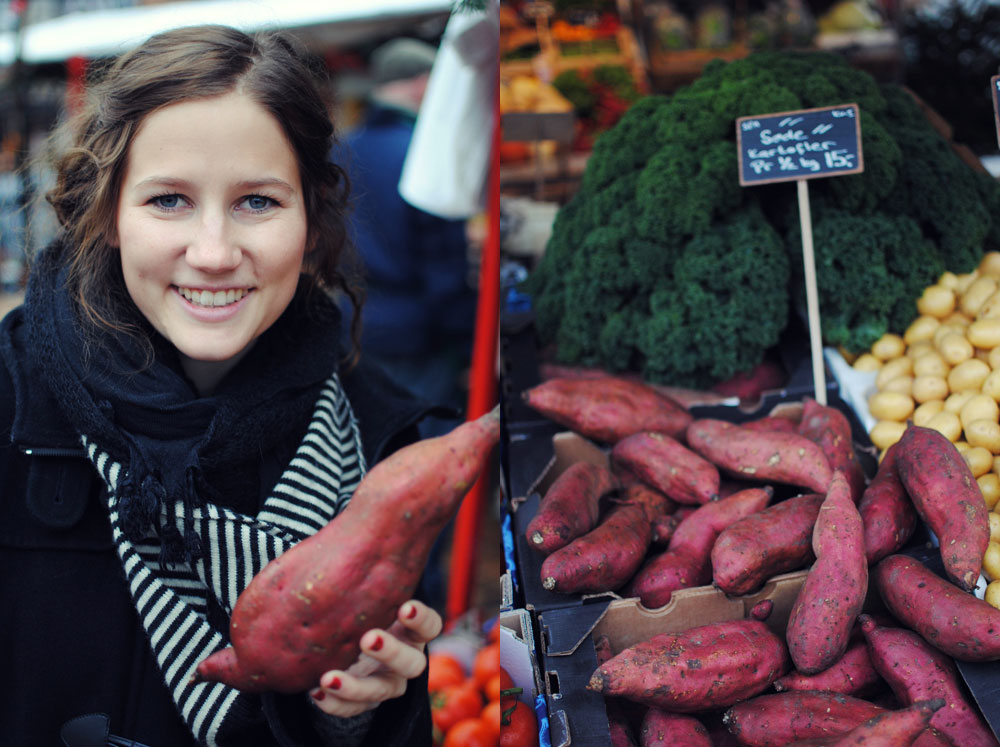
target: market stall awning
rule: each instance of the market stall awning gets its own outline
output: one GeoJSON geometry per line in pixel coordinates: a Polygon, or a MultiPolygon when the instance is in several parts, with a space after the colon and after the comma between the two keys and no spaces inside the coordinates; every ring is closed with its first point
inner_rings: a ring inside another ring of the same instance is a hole
{"type": "MultiPolygon", "coordinates": [[[[174,2],[128,8],[71,13],[27,26],[23,29],[21,55],[24,62],[31,64],[57,62],[76,56],[90,58],[114,55],[163,30],[183,26],[210,23],[226,24],[248,31],[269,28],[286,28],[298,30],[306,41],[326,45],[346,45],[374,37],[402,33],[425,21],[446,20],[453,5],[449,0],[183,0],[174,2]]],[[[13,32],[0,35],[0,65],[10,64],[15,60],[17,39],[13,32]]]]}

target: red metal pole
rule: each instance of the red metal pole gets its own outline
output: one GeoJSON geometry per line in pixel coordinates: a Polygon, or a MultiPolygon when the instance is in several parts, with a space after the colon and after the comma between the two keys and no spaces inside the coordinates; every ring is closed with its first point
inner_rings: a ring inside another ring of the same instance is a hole
{"type": "MultiPolygon", "coordinates": [[[[500,252],[499,229],[499,154],[500,132],[499,91],[498,85],[495,104],[495,117],[488,188],[487,219],[487,232],[482,250],[475,329],[474,334],[467,409],[467,419],[474,419],[490,411],[497,402],[496,361],[498,340],[500,252]]],[[[490,474],[483,474],[465,497],[456,517],[453,533],[445,614],[446,625],[453,622],[468,610],[477,558],[477,545],[490,474]]]]}

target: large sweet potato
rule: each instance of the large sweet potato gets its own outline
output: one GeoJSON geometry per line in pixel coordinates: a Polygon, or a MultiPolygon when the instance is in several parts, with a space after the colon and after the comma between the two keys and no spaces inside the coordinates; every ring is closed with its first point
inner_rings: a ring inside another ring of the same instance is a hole
{"type": "Polygon", "coordinates": [[[320,531],[297,544],[265,566],[238,597],[230,619],[231,645],[216,652],[198,664],[197,673],[201,679],[222,682],[241,690],[293,693],[316,687],[323,672],[349,667],[359,656],[359,640],[369,629],[389,626],[395,619],[400,605],[411,597],[425,566],[432,545],[486,465],[499,438],[499,411],[494,411],[442,435],[406,446],[372,468],[363,478],[347,507],[320,531]]]}
{"type": "Polygon", "coordinates": [[[547,556],[541,565],[541,583],[546,590],[558,593],[592,593],[617,590],[630,579],[643,561],[651,541],[652,527],[642,506],[629,503],[614,504],[594,529],[547,556]]]}
{"type": "Polygon", "coordinates": [[[753,431],[723,420],[702,418],[693,421],[687,428],[686,439],[688,446],[725,472],[738,478],[795,485],[820,493],[826,493],[832,474],[830,463],[819,445],[802,435],[776,431],[753,431]]]}
{"type": "Polygon", "coordinates": [[[792,743],[789,747],[910,747],[926,730],[929,722],[935,712],[944,706],[944,700],[939,698],[934,700],[920,701],[899,710],[883,712],[866,721],[845,734],[831,737],[803,740],[792,743]]]}
{"type": "Polygon", "coordinates": [[[609,696],[618,696],[668,711],[684,713],[725,707],[761,692],[788,669],[789,660],[784,641],[764,623],[756,620],[736,620],[695,627],[679,633],[664,633],[625,649],[595,671],[587,686],[589,690],[609,696]]]}
{"type": "Polygon", "coordinates": [[[601,442],[613,443],[633,433],[646,430],[661,432],[676,437],[682,437],[692,417],[686,408],[642,383],[611,376],[592,378],[556,378],[545,381],[523,392],[523,398],[530,407],[554,421],[577,433],[601,442]]]}
{"type": "Polygon", "coordinates": [[[817,558],[799,591],[789,617],[786,634],[790,654],[799,672],[812,675],[827,668],[843,655],[847,647],[853,625],[864,604],[868,586],[868,568],[864,550],[863,526],[856,506],[851,498],[850,488],[842,472],[838,470],[834,475],[814,527],[813,548],[817,558]]]}
{"type": "Polygon", "coordinates": [[[899,445],[895,442],[885,452],[874,477],[864,491],[858,506],[864,527],[865,550],[869,565],[875,565],[878,561],[902,548],[912,535],[917,525],[917,513],[899,477],[896,466],[896,456],[899,445]]]}
{"type": "Polygon", "coordinates": [[[715,586],[727,594],[740,595],[755,591],[774,575],[808,566],[814,558],[812,543],[813,528],[825,495],[811,493],[789,498],[739,520],[721,532],[713,546],[711,554],[712,580],[715,586]]]}
{"type": "Polygon", "coordinates": [[[953,443],[937,430],[918,426],[910,423],[897,443],[899,447],[896,460],[898,474],[917,511],[939,540],[941,555],[946,574],[967,591],[972,591],[979,579],[983,557],[988,545],[990,533],[987,508],[981,490],[968,465],[953,443]]]}
{"type": "Polygon", "coordinates": [[[560,548],[594,528],[600,517],[600,499],[616,487],[616,479],[606,467],[582,461],[568,466],[549,486],[541,500],[537,512],[527,525],[525,532],[529,547],[543,554],[548,554],[560,548]]]}
{"type": "Polygon", "coordinates": [[[724,723],[741,744],[753,747],[780,747],[799,740],[843,734],[886,710],[868,701],[842,694],[824,691],[790,691],[773,694],[760,695],[730,707],[723,716],[724,723]]]}
{"type": "Polygon", "coordinates": [[[720,532],[736,521],[766,507],[773,494],[773,488],[767,486],[763,488],[751,488],[722,499],[702,505],[681,521],[674,532],[667,550],[648,559],[636,573],[625,590],[626,596],[638,596],[644,607],[657,608],[669,603],[673,592],[679,589],[708,584],[712,580],[711,552],[720,532]]]}
{"type": "Polygon", "coordinates": [[[1000,611],[977,597],[961,589],[930,570],[916,559],[903,555],[889,555],[874,568],[872,575],[876,587],[887,608],[905,626],[919,633],[927,642],[956,659],[967,661],[1000,661],[1000,611]]]}
{"type": "Polygon", "coordinates": [[[861,626],[868,643],[873,665],[890,687],[899,701],[905,706],[924,700],[943,698],[946,706],[934,712],[929,725],[960,747],[997,747],[998,742],[975,708],[967,700],[961,688],[956,667],[950,658],[930,645],[915,632],[903,628],[880,626],[870,616],[862,615],[861,626]]]}
{"type": "Polygon", "coordinates": [[[720,478],[718,468],[673,438],[663,433],[644,431],[625,437],[616,443],[611,452],[612,468],[628,470],[637,476],[643,482],[656,489],[678,503],[698,505],[718,498],[720,478]]]}
{"type": "Polygon", "coordinates": [[[712,740],[706,727],[694,716],[669,712],[654,708],[649,708],[644,715],[640,727],[640,747],[712,747],[712,740]]]}
{"type": "MultiPolygon", "coordinates": [[[[605,708],[609,724],[610,747],[636,747],[636,743],[632,735],[631,727],[628,716],[624,709],[623,704],[615,699],[605,699],[605,708]]],[[[610,645],[610,641],[606,635],[599,635],[594,638],[595,655],[598,665],[610,660],[613,656],[610,645]]]]}
{"type": "Polygon", "coordinates": [[[836,408],[818,403],[815,399],[806,396],[803,400],[803,410],[798,432],[818,444],[827,456],[831,469],[843,471],[850,487],[852,499],[855,503],[859,501],[866,485],[866,476],[854,450],[851,425],[846,415],[836,408]]]}

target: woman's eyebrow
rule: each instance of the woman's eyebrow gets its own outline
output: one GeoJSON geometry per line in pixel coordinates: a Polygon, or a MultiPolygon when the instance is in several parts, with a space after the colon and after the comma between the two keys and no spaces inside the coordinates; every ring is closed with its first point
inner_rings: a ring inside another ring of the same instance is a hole
{"type": "MultiPolygon", "coordinates": [[[[293,186],[285,180],[275,177],[258,178],[237,181],[234,186],[241,190],[251,190],[266,187],[274,187],[293,192],[293,186]]],[[[174,187],[185,187],[191,183],[187,180],[175,177],[154,175],[143,179],[135,184],[135,188],[141,188],[152,185],[174,187]]]]}

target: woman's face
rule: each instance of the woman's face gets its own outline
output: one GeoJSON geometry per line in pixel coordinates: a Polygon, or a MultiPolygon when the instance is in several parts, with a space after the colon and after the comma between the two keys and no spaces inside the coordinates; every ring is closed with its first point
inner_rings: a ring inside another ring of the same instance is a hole
{"type": "Polygon", "coordinates": [[[117,210],[117,240],[126,287],[133,301],[157,331],[177,348],[184,360],[233,363],[283,313],[295,293],[307,243],[307,222],[303,191],[295,156],[277,120],[245,94],[232,93],[221,96],[172,104],[145,117],[130,147],[117,210]]]}

